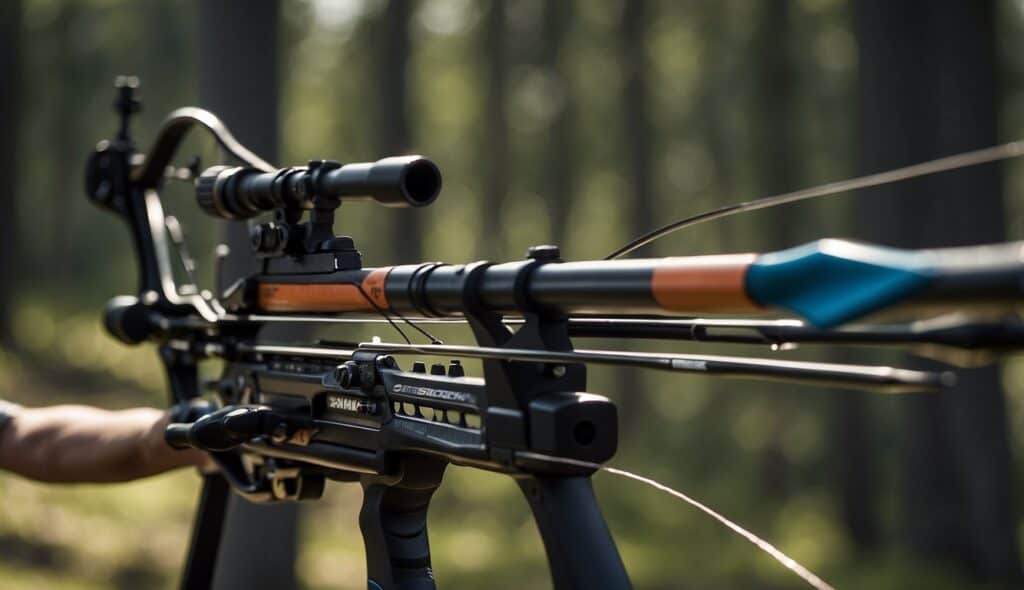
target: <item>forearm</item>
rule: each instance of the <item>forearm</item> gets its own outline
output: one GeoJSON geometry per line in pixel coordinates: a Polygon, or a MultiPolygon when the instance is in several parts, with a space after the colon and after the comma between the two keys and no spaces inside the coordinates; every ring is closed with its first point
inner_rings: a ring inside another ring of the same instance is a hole
{"type": "Polygon", "coordinates": [[[204,454],[194,451],[176,451],[164,443],[162,434],[168,420],[166,413],[150,408],[110,411],[83,406],[57,406],[48,408],[22,409],[0,433],[0,469],[11,471],[31,479],[48,482],[115,482],[142,478],[182,466],[202,465],[206,459],[204,454]]]}

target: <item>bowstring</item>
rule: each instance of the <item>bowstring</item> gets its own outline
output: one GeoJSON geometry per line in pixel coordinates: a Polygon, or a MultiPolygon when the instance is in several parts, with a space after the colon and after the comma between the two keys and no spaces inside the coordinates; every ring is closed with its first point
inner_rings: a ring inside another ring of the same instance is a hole
{"type": "Polygon", "coordinates": [[[678,490],[655,480],[626,470],[591,462],[530,452],[520,452],[516,454],[532,458],[600,471],[642,483],[672,496],[696,508],[743,538],[787,568],[816,590],[836,590],[833,586],[766,540],[760,537],[701,502],[678,490]]]}
{"type": "Polygon", "coordinates": [[[600,466],[602,471],[637,481],[669,494],[685,502],[709,516],[742,537],[773,558],[785,567],[793,572],[816,590],[835,590],[833,586],[767,541],[758,536],[701,502],[671,487],[646,477],[624,470],[607,466],[600,466]]]}
{"type": "Polygon", "coordinates": [[[812,187],[720,207],[670,223],[637,237],[606,256],[603,260],[612,260],[623,256],[674,232],[697,224],[738,214],[865,188],[873,187],[952,170],[1024,156],[1024,139],[998,145],[960,153],[885,171],[828,183],[812,187]]]}

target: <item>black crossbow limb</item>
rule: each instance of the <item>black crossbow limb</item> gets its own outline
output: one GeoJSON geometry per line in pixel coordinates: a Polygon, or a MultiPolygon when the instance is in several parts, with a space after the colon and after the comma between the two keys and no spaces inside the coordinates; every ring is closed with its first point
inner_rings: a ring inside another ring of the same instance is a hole
{"type": "Polygon", "coordinates": [[[155,342],[167,372],[172,404],[188,404],[202,396],[196,365],[207,358],[226,361],[222,376],[210,385],[216,402],[198,421],[170,424],[165,435],[171,445],[210,451],[221,469],[206,477],[182,586],[205,589],[211,581],[228,488],[257,503],[319,498],[326,480],[358,481],[365,491],[359,521],[365,542],[370,589],[434,589],[426,525],[428,504],[450,462],[514,476],[534,513],[557,589],[629,588],[630,580],[594,496],[590,476],[617,451],[617,411],[610,399],[586,392],[586,365],[603,364],[901,392],[933,389],[950,384],[952,373],[757,358],[576,349],[574,338],[642,338],[784,345],[795,343],[898,345],[987,354],[1019,349],[1024,342],[1024,328],[1011,314],[1024,289],[1024,243],[927,251],[901,251],[830,239],[776,253],[646,259],[563,262],[554,246],[532,247],[526,260],[502,263],[420,264],[364,269],[352,239],[333,234],[334,213],[345,200],[364,199],[392,207],[428,206],[439,194],[442,179],[436,165],[416,155],[355,164],[318,161],[299,167],[275,168],[243,148],[212,113],[191,107],[172,112],[147,155],[137,153],[127,127],[137,107],[133,80],[121,80],[116,106],[122,120],[118,135],[98,145],[87,166],[87,192],[91,201],[128,221],[139,265],[138,295],[113,298],[104,317],[109,332],[125,343],[155,342]],[[211,167],[194,178],[196,200],[203,211],[223,220],[250,223],[253,252],[262,270],[215,294],[175,280],[172,252],[181,229],[163,213],[159,192],[168,176],[182,176],[170,163],[187,131],[204,127],[238,165],[211,167]],[[476,345],[392,343],[330,344],[266,342],[259,330],[273,323],[342,324],[374,320],[423,331],[420,324],[462,322],[470,327],[476,345]],[[932,318],[936,309],[966,314],[910,323],[846,325],[868,315],[901,307],[932,318]],[[693,314],[774,312],[802,319],[694,318],[693,314]],[[450,357],[449,364],[399,366],[394,354],[450,357]],[[462,358],[482,359],[483,377],[465,376],[462,358]],[[272,221],[248,222],[266,212],[272,221]],[[983,319],[965,313],[983,309],[983,319]]]}

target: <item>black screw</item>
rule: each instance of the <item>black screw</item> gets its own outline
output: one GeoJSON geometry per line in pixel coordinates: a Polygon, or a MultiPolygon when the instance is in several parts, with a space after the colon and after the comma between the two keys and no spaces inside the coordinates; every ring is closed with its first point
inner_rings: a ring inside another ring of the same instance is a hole
{"type": "Polygon", "coordinates": [[[275,426],[271,434],[271,439],[274,444],[284,444],[289,438],[288,425],[284,421],[275,426]]]}
{"type": "Polygon", "coordinates": [[[336,375],[338,383],[345,388],[350,388],[352,384],[352,379],[353,375],[351,370],[347,366],[342,365],[338,370],[336,375]]]}
{"type": "Polygon", "coordinates": [[[342,365],[338,366],[335,372],[335,376],[336,380],[340,386],[347,389],[351,388],[358,387],[360,380],[360,374],[359,367],[350,361],[342,365]]]}
{"type": "Polygon", "coordinates": [[[527,258],[542,261],[555,261],[560,259],[560,251],[558,246],[554,245],[537,245],[530,247],[527,251],[527,258]]]}
{"type": "Polygon", "coordinates": [[[350,377],[348,368],[344,365],[339,365],[335,370],[334,375],[336,382],[344,386],[344,382],[348,381],[350,377]]]}
{"type": "Polygon", "coordinates": [[[253,250],[259,253],[272,253],[281,249],[287,241],[287,229],[272,222],[253,226],[250,232],[250,242],[253,250]]]}

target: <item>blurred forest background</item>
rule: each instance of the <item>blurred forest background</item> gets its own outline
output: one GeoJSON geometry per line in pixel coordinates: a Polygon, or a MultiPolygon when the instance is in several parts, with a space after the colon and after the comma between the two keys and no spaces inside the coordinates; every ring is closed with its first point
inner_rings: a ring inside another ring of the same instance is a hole
{"type": "MultiPolygon", "coordinates": [[[[360,205],[342,207],[338,230],[354,236],[368,266],[433,259],[455,262],[520,258],[529,245],[556,242],[567,259],[597,258],[658,223],[724,204],[1019,138],[1024,128],[1024,2],[1017,0],[862,1],[816,0],[508,0],[264,0],[234,3],[173,0],[2,0],[0,21],[0,393],[25,405],[78,402],[114,407],[164,404],[164,379],[153,349],[126,349],[101,331],[99,310],[110,296],[134,291],[135,269],[127,231],[84,199],[81,174],[90,148],[115,131],[111,82],[118,73],[142,77],[144,106],[135,131],[144,150],[165,114],[179,106],[201,103],[221,114],[238,137],[281,165],[317,158],[362,161],[402,152],[424,153],[439,162],[446,178],[442,198],[428,210],[398,211],[360,205]]],[[[622,402],[622,443],[613,463],[678,487],[760,534],[840,588],[1022,588],[1020,490],[1024,441],[1024,361],[966,372],[963,388],[943,394],[898,398],[757,383],[593,370],[590,389],[622,402]]],[[[0,588],[172,588],[180,570],[199,486],[193,473],[177,473],[125,486],[46,487],[0,473],[0,588]]],[[[1024,167],[1008,163],[700,226],[654,244],[645,255],[679,255],[778,248],[832,235],[914,247],[989,242],[1024,236],[1024,167]]],[[[597,474],[597,493],[637,588],[799,588],[799,579],[721,525],[658,492],[597,474]]],[[[549,585],[541,543],[519,490],[506,478],[452,467],[433,505],[430,522],[435,571],[442,588],[535,588],[549,585]]],[[[365,588],[356,486],[336,485],[300,511],[295,577],[302,588],[365,588]]],[[[198,212],[183,186],[171,186],[164,202],[184,222],[205,283],[212,284],[212,253],[224,230],[198,212]]],[[[703,349],[788,357],[924,363],[892,353],[703,349]]],[[[249,568],[267,561],[258,530],[234,545],[249,568]]],[[[185,151],[213,164],[217,154],[207,139],[193,138],[185,151]]]]}

